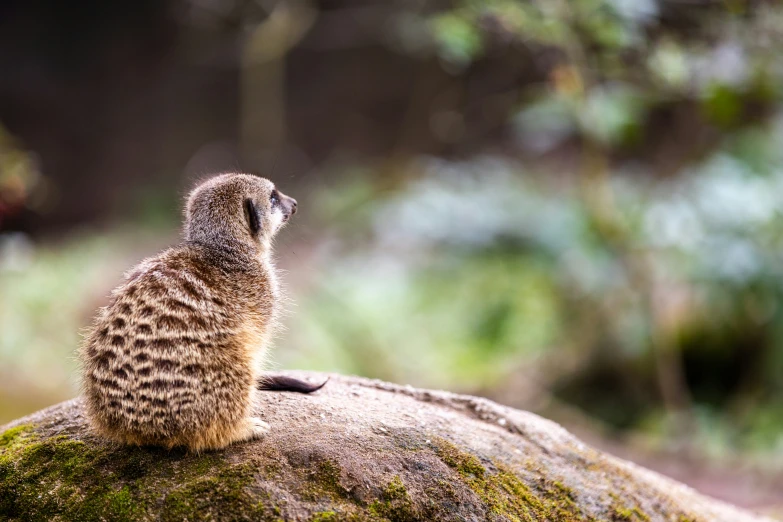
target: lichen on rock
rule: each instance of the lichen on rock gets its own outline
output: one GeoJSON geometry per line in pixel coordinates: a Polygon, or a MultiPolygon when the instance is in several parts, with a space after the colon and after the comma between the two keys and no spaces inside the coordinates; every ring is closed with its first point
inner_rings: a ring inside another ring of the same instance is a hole
{"type": "Polygon", "coordinates": [[[557,425],[528,413],[506,408],[483,399],[398,386],[364,379],[334,376],[327,387],[313,395],[263,393],[259,413],[273,428],[263,440],[232,445],[224,450],[199,454],[176,450],[119,446],[97,438],[87,426],[80,399],[66,402],[0,428],[0,519],[20,521],[256,520],[351,521],[507,520],[512,521],[747,521],[764,519],[702,496],[692,490],[656,474],[589,448],[557,425]]]}

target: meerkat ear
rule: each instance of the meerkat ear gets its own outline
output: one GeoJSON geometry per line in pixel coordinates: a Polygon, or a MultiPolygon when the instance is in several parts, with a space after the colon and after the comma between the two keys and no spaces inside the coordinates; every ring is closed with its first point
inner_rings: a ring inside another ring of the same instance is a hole
{"type": "Polygon", "coordinates": [[[251,198],[247,198],[244,203],[245,211],[250,229],[253,236],[257,235],[260,230],[261,221],[261,217],[257,207],[251,198]]]}

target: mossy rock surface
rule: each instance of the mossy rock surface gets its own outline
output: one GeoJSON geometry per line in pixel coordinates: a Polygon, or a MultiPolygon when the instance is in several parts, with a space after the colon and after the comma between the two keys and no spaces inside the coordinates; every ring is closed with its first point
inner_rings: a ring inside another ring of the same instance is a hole
{"type": "MultiPolygon", "coordinates": [[[[273,428],[267,438],[199,455],[153,448],[121,447],[105,442],[90,432],[80,399],[66,402],[0,428],[0,520],[37,521],[134,521],[271,520],[332,521],[355,520],[426,521],[432,520],[491,521],[715,521],[738,522],[764,519],[706,497],[676,482],[592,449],[550,421],[479,398],[410,388],[358,378],[336,376],[317,394],[263,393],[259,413],[273,428]]],[[[291,374],[316,380],[325,375],[299,373],[291,374]]]]}

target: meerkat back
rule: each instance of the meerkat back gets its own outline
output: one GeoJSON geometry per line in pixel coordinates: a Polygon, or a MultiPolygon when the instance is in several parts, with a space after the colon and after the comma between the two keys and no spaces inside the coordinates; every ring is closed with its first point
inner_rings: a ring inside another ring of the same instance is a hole
{"type": "Polygon", "coordinates": [[[100,312],[80,351],[83,385],[89,419],[98,433],[117,442],[142,445],[184,446],[194,451],[224,447],[232,442],[260,437],[269,427],[251,413],[265,353],[276,322],[279,298],[271,253],[271,239],[296,211],[296,201],[280,193],[269,180],[245,174],[219,175],[196,188],[188,197],[184,243],[144,262],[130,271],[121,285],[113,291],[110,304],[100,312]]]}

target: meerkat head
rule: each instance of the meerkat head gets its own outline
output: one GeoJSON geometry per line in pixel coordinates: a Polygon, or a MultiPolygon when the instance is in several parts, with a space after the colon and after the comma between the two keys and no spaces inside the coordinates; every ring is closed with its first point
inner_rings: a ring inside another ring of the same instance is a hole
{"type": "Polygon", "coordinates": [[[196,187],[189,195],[185,211],[185,240],[203,243],[225,248],[235,245],[244,245],[263,250],[269,247],[272,239],[297,210],[296,200],[281,193],[270,180],[247,174],[224,174],[212,178],[196,187]]]}

